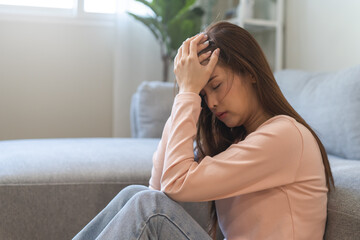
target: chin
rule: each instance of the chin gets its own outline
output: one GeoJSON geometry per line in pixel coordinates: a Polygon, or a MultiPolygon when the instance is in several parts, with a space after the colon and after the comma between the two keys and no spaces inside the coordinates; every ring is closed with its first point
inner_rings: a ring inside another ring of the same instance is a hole
{"type": "Polygon", "coordinates": [[[237,126],[238,125],[231,122],[223,122],[227,127],[232,128],[237,126]]]}
{"type": "Polygon", "coordinates": [[[237,118],[235,118],[232,116],[226,116],[226,118],[222,120],[219,121],[221,121],[228,127],[230,128],[237,127],[242,125],[242,120],[237,118]]]}
{"type": "Polygon", "coordinates": [[[242,126],[243,124],[240,120],[239,122],[235,121],[229,121],[231,119],[227,119],[228,121],[223,121],[223,122],[226,126],[230,128],[242,126]]]}

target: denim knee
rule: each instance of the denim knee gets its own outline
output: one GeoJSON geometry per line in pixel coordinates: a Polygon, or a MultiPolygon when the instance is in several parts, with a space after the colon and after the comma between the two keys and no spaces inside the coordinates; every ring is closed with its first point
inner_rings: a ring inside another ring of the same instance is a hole
{"type": "Polygon", "coordinates": [[[131,197],[135,195],[137,193],[145,190],[149,190],[149,188],[143,185],[131,185],[127,186],[121,190],[119,194],[121,194],[125,196],[131,196],[131,197]]]}
{"type": "Polygon", "coordinates": [[[133,196],[142,191],[150,190],[149,189],[149,188],[145,186],[141,185],[129,185],[121,190],[113,199],[110,204],[111,205],[118,205],[119,208],[123,208],[121,207],[126,204],[133,196]]]}
{"type": "Polygon", "coordinates": [[[131,199],[135,204],[138,208],[143,209],[141,208],[151,209],[152,214],[161,213],[165,213],[170,212],[173,210],[171,209],[182,207],[179,205],[165,194],[163,192],[155,190],[146,190],[148,191],[143,191],[139,192],[132,197],[131,199]]]}
{"type": "Polygon", "coordinates": [[[133,197],[137,199],[137,201],[144,202],[146,203],[147,202],[155,200],[159,202],[168,201],[174,201],[172,200],[162,192],[157,190],[148,189],[147,191],[143,191],[136,193],[133,197]]]}

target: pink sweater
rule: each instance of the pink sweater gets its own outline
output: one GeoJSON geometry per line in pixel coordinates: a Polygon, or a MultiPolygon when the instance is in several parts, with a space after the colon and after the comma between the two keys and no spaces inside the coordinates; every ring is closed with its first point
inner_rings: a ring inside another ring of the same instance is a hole
{"type": "Polygon", "coordinates": [[[289,116],[282,115],[276,116],[266,121],[242,141],[232,145],[225,151],[213,157],[206,156],[200,163],[194,162],[193,143],[196,132],[196,126],[201,108],[201,99],[196,93],[181,93],[176,96],[170,117],[165,125],[162,137],[157,150],[154,154],[152,174],[150,181],[150,188],[163,191],[175,201],[205,201],[216,200],[216,206],[220,227],[227,240],[264,239],[286,240],[293,239],[299,240],[322,239],[324,233],[327,210],[327,190],[324,169],[318,144],[308,129],[289,116]]]}

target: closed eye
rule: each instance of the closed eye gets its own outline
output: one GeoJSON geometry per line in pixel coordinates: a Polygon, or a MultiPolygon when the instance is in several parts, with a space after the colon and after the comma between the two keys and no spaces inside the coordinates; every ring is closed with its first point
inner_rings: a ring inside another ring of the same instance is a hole
{"type": "Polygon", "coordinates": [[[217,86],[213,87],[213,90],[216,90],[218,88],[220,88],[218,87],[222,84],[220,82],[217,86]]]}

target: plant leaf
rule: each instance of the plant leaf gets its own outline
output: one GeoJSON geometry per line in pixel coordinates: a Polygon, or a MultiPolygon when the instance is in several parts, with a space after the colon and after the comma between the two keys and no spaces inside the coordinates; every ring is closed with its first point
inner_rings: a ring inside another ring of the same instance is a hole
{"type": "Polygon", "coordinates": [[[191,5],[197,0],[153,0],[152,4],[158,6],[159,9],[161,9],[161,13],[162,21],[165,25],[166,24],[172,20],[174,16],[176,16],[180,10],[181,11],[186,5],[191,5]]]}
{"type": "Polygon", "coordinates": [[[151,17],[145,17],[139,16],[135,14],[128,12],[126,13],[128,14],[148,27],[151,32],[152,32],[156,39],[162,41],[163,37],[161,33],[161,31],[158,26],[157,21],[155,18],[151,17]]]}
{"type": "Polygon", "coordinates": [[[176,15],[173,16],[169,23],[170,24],[172,23],[170,22],[176,21],[181,18],[182,18],[182,16],[188,12],[189,12],[189,11],[191,7],[196,1],[197,0],[187,0],[185,4],[176,14],[176,15]]]}
{"type": "Polygon", "coordinates": [[[200,7],[191,8],[195,4],[196,0],[152,0],[151,2],[146,0],[135,0],[150,8],[154,12],[155,16],[149,17],[143,17],[129,12],[127,13],[148,27],[158,41],[160,42],[163,56],[170,56],[172,59],[175,55],[177,50],[186,38],[194,35],[200,31],[204,12],[200,7]]]}
{"type": "Polygon", "coordinates": [[[169,52],[172,54],[170,54],[173,58],[176,54],[176,51],[181,45],[183,41],[187,38],[199,33],[200,29],[201,29],[202,19],[204,12],[201,8],[196,7],[186,12],[182,13],[182,15],[172,21],[171,24],[169,22],[168,30],[169,38],[171,39],[169,52]]]}

